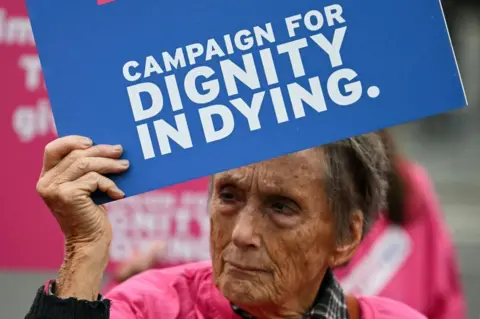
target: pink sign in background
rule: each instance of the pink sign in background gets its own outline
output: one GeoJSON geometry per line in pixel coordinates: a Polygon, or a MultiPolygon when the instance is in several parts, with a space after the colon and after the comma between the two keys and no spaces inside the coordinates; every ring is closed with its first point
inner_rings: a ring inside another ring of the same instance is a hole
{"type": "MultiPolygon", "coordinates": [[[[6,147],[0,157],[2,175],[0,187],[1,198],[0,241],[2,245],[0,256],[0,269],[22,269],[53,270],[58,268],[63,258],[63,237],[57,225],[35,190],[37,179],[41,170],[44,146],[56,137],[55,127],[24,1],[12,0],[0,0],[0,102],[0,135],[6,147]]],[[[206,206],[207,179],[202,179],[178,185],[109,204],[108,210],[114,233],[111,249],[111,266],[128,258],[134,251],[148,249],[152,241],[159,239],[164,240],[169,247],[164,260],[164,264],[175,264],[181,262],[208,258],[208,219],[206,206]]]]}

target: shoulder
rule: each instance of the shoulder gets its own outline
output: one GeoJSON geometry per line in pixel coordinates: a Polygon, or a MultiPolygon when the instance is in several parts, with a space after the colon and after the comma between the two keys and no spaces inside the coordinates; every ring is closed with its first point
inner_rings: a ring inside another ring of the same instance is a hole
{"type": "Polygon", "coordinates": [[[139,316],[137,318],[156,318],[155,315],[162,314],[161,318],[175,318],[189,312],[196,307],[199,300],[203,297],[208,298],[208,294],[214,287],[212,279],[211,261],[205,261],[178,266],[170,268],[158,269],[153,269],[134,276],[128,280],[112,289],[105,297],[111,300],[112,304],[112,313],[116,313],[117,317],[130,318],[124,314],[139,316]],[[199,290],[203,292],[203,296],[199,296],[199,290]]]}
{"type": "Polygon", "coordinates": [[[430,247],[442,247],[447,251],[453,247],[451,232],[445,221],[445,217],[435,187],[430,178],[426,170],[420,165],[413,162],[404,162],[402,171],[407,183],[407,193],[405,209],[409,219],[404,228],[417,240],[425,240],[429,242],[430,247]]]}
{"type": "Polygon", "coordinates": [[[408,183],[416,185],[420,189],[430,191],[434,188],[431,178],[427,170],[420,164],[416,162],[410,161],[404,161],[401,168],[401,174],[406,178],[408,183]]]}
{"type": "Polygon", "coordinates": [[[187,284],[193,284],[197,281],[201,281],[203,278],[211,276],[212,272],[211,263],[210,261],[203,261],[201,262],[191,263],[168,268],[154,269],[149,270],[132,277],[128,280],[114,288],[111,293],[113,293],[127,289],[137,290],[152,287],[158,288],[175,285],[180,286],[187,284]]]}
{"type": "Polygon", "coordinates": [[[387,298],[381,297],[359,297],[358,299],[360,307],[361,319],[427,319],[426,317],[415,310],[406,305],[396,301],[387,298]]]}

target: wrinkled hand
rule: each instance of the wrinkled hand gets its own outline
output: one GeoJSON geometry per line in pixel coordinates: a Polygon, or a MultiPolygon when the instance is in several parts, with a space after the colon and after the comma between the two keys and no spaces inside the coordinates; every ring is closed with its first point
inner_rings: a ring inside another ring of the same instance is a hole
{"type": "Polygon", "coordinates": [[[167,245],[163,242],[158,241],[154,243],[150,249],[144,254],[138,253],[134,254],[134,256],[118,267],[114,275],[114,280],[120,283],[124,281],[135,275],[155,267],[159,260],[166,255],[167,249],[167,245]]]}
{"type": "Polygon", "coordinates": [[[37,191],[52,212],[65,236],[67,244],[77,245],[89,244],[101,241],[110,243],[111,237],[111,226],[107,219],[105,206],[96,205],[91,198],[91,193],[98,190],[105,192],[113,199],[121,199],[125,194],[117,187],[113,181],[102,175],[107,174],[124,172],[130,166],[127,160],[118,160],[123,151],[122,146],[100,145],[92,146],[92,141],[86,137],[76,136],[67,136],[53,141],[46,146],[45,151],[42,172],[37,184],[37,191]]]}

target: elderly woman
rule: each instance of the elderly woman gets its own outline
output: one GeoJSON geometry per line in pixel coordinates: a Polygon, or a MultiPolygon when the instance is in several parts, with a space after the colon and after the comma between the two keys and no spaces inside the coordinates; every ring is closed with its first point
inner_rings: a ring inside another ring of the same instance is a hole
{"type": "Polygon", "coordinates": [[[385,199],[386,177],[389,165],[383,144],[378,134],[368,134],[213,175],[211,179],[209,206],[211,217],[211,261],[165,269],[148,271],[130,279],[115,288],[104,299],[99,293],[102,276],[108,260],[108,249],[112,234],[104,208],[93,203],[89,195],[98,189],[119,200],[124,194],[105,174],[120,173],[128,169],[129,162],[118,159],[123,151],[120,146],[92,145],[92,141],[84,137],[72,136],[58,139],[46,147],[44,165],[37,189],[52,212],[65,236],[65,259],[56,280],[52,280],[39,290],[27,318],[114,318],[118,319],[229,318],[305,318],[420,319],[424,317],[408,307],[393,301],[377,297],[345,296],[332,274],[332,269],[348,262],[385,199]]]}
{"type": "MultiPolygon", "coordinates": [[[[387,148],[387,154],[392,164],[388,177],[389,183],[386,208],[366,236],[347,265],[334,269],[334,274],[347,294],[372,295],[390,298],[403,303],[420,312],[430,319],[463,319],[468,318],[465,299],[457,263],[455,247],[447,226],[432,183],[425,169],[418,164],[413,162],[398,151],[394,139],[387,130],[379,132],[387,148]],[[373,266],[377,271],[371,272],[373,266]]],[[[132,276],[153,267],[161,268],[166,267],[161,264],[162,257],[166,254],[165,243],[157,242],[146,253],[133,256],[129,261],[118,268],[114,278],[103,290],[107,291],[132,276]]]]}

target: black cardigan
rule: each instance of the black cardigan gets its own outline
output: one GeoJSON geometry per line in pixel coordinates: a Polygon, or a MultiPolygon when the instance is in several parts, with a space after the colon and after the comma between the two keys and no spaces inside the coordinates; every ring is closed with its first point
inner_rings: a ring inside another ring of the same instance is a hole
{"type": "Polygon", "coordinates": [[[78,300],[74,298],[63,299],[56,297],[53,293],[55,286],[55,281],[49,281],[49,288],[46,290],[44,285],[38,290],[36,296],[30,309],[24,319],[108,319],[110,316],[110,300],[104,299],[100,296],[97,301],[92,301],[78,300]]]}

